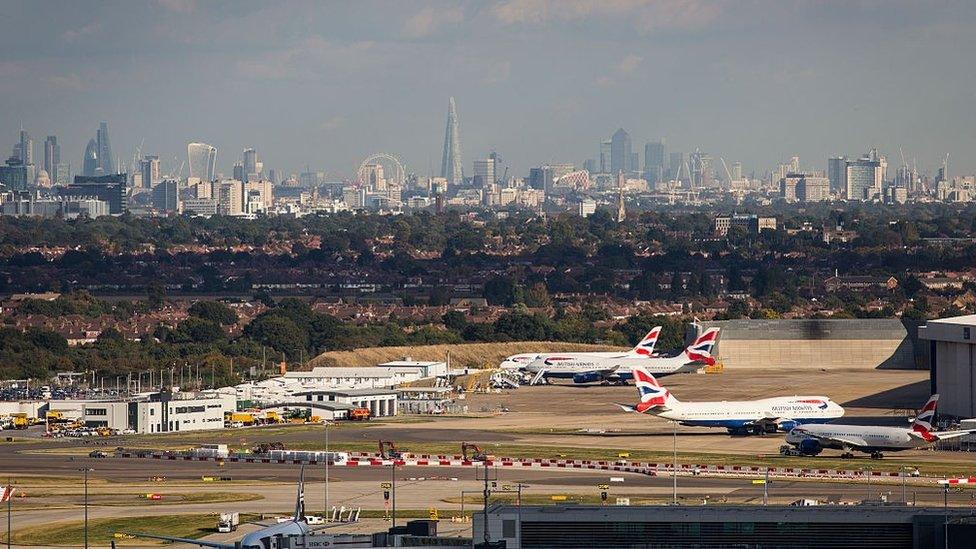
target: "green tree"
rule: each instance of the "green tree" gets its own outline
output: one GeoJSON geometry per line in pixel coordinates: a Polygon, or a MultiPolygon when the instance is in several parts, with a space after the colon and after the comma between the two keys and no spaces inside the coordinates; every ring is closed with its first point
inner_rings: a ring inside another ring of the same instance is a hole
{"type": "Polygon", "coordinates": [[[217,301],[198,301],[189,306],[188,313],[192,316],[221,325],[233,325],[237,323],[239,319],[237,314],[225,304],[217,301]]]}

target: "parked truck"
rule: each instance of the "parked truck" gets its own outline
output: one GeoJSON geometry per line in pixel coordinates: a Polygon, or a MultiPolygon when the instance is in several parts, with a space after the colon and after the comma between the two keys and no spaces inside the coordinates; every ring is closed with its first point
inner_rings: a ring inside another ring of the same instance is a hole
{"type": "Polygon", "coordinates": [[[14,429],[21,430],[27,429],[29,425],[28,417],[26,413],[15,413],[11,415],[12,419],[12,424],[14,429]]]}
{"type": "Polygon", "coordinates": [[[238,512],[231,513],[221,513],[218,521],[217,530],[221,533],[226,533],[236,531],[240,521],[240,516],[238,512]]]}

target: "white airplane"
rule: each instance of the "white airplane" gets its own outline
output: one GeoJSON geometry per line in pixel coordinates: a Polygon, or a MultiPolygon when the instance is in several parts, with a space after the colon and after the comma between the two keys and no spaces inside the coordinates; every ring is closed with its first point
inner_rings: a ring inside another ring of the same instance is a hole
{"type": "Polygon", "coordinates": [[[572,379],[574,383],[609,382],[625,382],[633,378],[632,369],[639,366],[660,376],[698,370],[702,364],[710,365],[716,362],[710,354],[717,341],[720,328],[709,328],[704,332],[690,345],[679,353],[672,356],[654,355],[651,349],[645,348],[640,344],[628,353],[609,357],[575,357],[568,354],[552,355],[537,359],[524,368],[527,372],[535,374],[530,384],[534,385],[544,379],[553,378],[561,378],[572,379]]]}
{"type": "Polygon", "coordinates": [[[308,525],[305,514],[304,493],[304,465],[299,476],[298,491],[294,516],[287,521],[267,526],[245,536],[238,544],[232,543],[209,542],[201,540],[142,533],[131,533],[132,536],[145,538],[162,540],[218,549],[266,549],[271,546],[275,538],[286,536],[301,536],[308,535],[312,530],[308,525]]]}
{"type": "Polygon", "coordinates": [[[634,406],[617,404],[626,411],[650,414],[688,426],[717,427],[728,429],[729,434],[760,434],[781,431],[789,431],[797,426],[812,423],[824,423],[843,416],[845,410],[825,396],[805,396],[777,397],[746,401],[680,402],[643,367],[637,367],[632,370],[640,401],[634,406]]]}
{"type": "Polygon", "coordinates": [[[853,450],[871,454],[872,459],[882,459],[884,451],[899,451],[929,446],[940,440],[952,439],[976,432],[976,429],[945,431],[932,431],[931,422],[935,416],[938,398],[937,394],[931,396],[921,411],[908,428],[898,427],[843,425],[805,425],[796,427],[787,434],[786,442],[794,447],[801,455],[816,456],[826,448],[842,450],[845,458],[853,457],[853,450]]]}
{"type": "Polygon", "coordinates": [[[637,356],[653,354],[654,347],[659,337],[662,327],[656,326],[631,350],[626,353],[619,351],[593,352],[540,353],[526,353],[509,356],[500,363],[499,368],[509,370],[523,370],[534,361],[550,357],[567,357],[575,359],[606,358],[612,358],[633,354],[637,356]]]}

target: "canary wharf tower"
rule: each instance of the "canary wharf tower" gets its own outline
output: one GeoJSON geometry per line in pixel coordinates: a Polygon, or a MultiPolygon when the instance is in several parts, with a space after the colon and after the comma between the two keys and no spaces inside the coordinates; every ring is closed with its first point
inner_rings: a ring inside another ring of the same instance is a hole
{"type": "Polygon", "coordinates": [[[450,184],[457,184],[463,182],[463,167],[461,153],[459,130],[459,123],[456,110],[455,100],[452,96],[449,101],[449,107],[442,160],[441,176],[447,179],[450,184]]]}

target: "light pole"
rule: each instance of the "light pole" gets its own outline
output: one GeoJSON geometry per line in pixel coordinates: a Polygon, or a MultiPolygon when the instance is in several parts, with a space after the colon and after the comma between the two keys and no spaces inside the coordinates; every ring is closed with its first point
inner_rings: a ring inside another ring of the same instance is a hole
{"type": "Polygon", "coordinates": [[[329,469],[330,465],[329,442],[329,424],[328,420],[325,420],[325,468],[324,503],[325,505],[323,518],[327,523],[331,517],[329,513],[329,469]]]}
{"type": "Polygon", "coordinates": [[[673,461],[672,466],[673,488],[673,495],[672,504],[676,506],[678,502],[677,495],[677,452],[676,448],[677,434],[677,422],[672,421],[673,433],[673,461]]]}
{"type": "Polygon", "coordinates": [[[391,473],[392,481],[391,485],[392,493],[392,513],[391,517],[392,523],[392,527],[395,528],[396,526],[396,457],[391,455],[391,473]]]}
{"type": "Polygon", "coordinates": [[[84,473],[84,545],[85,549],[89,549],[89,538],[88,509],[88,487],[89,473],[94,470],[90,468],[78,469],[84,473]]]}

